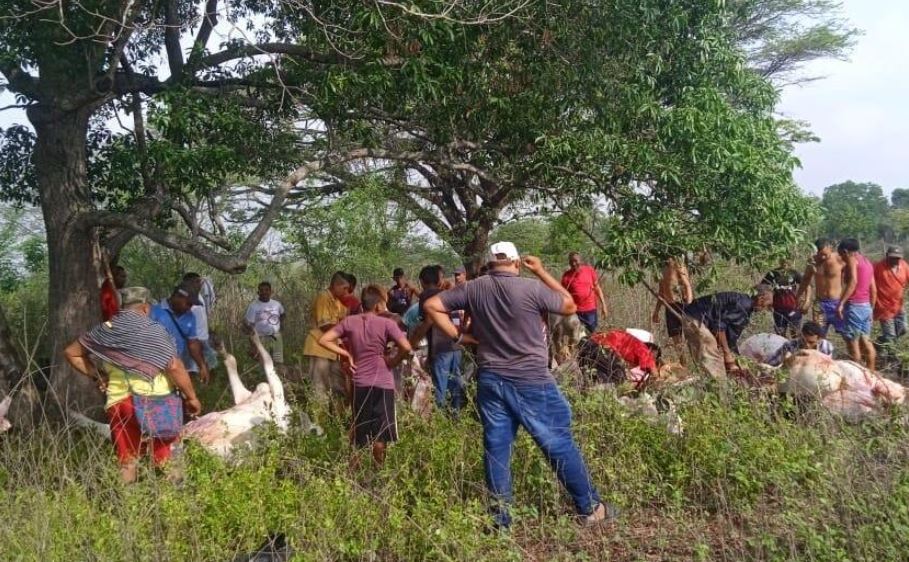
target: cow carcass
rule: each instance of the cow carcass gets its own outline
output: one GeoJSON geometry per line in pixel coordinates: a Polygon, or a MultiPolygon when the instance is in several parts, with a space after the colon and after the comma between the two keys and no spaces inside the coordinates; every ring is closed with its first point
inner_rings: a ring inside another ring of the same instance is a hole
{"type": "MultiPolygon", "coordinates": [[[[258,353],[266,378],[266,382],[259,383],[252,392],[245,387],[239,377],[235,357],[221,350],[235,406],[225,410],[212,412],[188,423],[184,427],[182,435],[184,439],[196,441],[208,450],[222,457],[228,457],[236,446],[254,443],[257,433],[255,428],[267,423],[274,423],[280,432],[286,432],[289,426],[291,410],[286,400],[282,383],[275,370],[273,361],[270,355],[265,349],[257,335],[253,334],[250,338],[258,353]]],[[[306,430],[320,434],[322,429],[310,423],[306,430]]]]}
{"type": "Polygon", "coordinates": [[[776,334],[766,333],[759,333],[749,337],[739,344],[739,353],[760,363],[767,363],[789,340],[782,336],[776,334]]]}
{"type": "MultiPolygon", "coordinates": [[[[211,452],[227,458],[238,445],[255,443],[256,428],[267,423],[274,423],[280,432],[285,433],[289,426],[291,410],[286,400],[282,383],[276,372],[272,358],[255,334],[249,337],[257,350],[267,381],[260,383],[252,392],[245,387],[239,377],[236,359],[220,345],[218,350],[222,357],[228,375],[234,406],[228,409],[209,413],[186,424],[181,435],[183,439],[194,440],[211,452]]],[[[109,438],[110,434],[109,426],[92,420],[81,414],[70,411],[67,415],[75,424],[109,438]]],[[[303,414],[303,423],[305,431],[320,435],[324,432],[318,425],[312,424],[307,416],[303,414]]]]}
{"type": "Polygon", "coordinates": [[[859,421],[882,413],[891,407],[904,404],[906,399],[906,387],[888,379],[853,361],[835,360],[815,350],[801,350],[787,358],[784,365],[789,377],[778,386],[781,392],[799,397],[816,398],[829,411],[850,421],[859,421]]]}
{"type": "Polygon", "coordinates": [[[550,313],[548,320],[548,324],[550,340],[550,355],[557,366],[571,359],[586,332],[576,314],[564,315],[550,313]]]}

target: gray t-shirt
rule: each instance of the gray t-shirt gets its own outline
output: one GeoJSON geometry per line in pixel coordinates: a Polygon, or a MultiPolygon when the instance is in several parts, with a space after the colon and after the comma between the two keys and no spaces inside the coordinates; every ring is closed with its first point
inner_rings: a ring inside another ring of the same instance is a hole
{"type": "Polygon", "coordinates": [[[438,295],[447,310],[466,310],[473,318],[473,333],[479,342],[478,349],[478,364],[481,369],[487,369],[507,379],[526,384],[537,384],[554,382],[548,367],[548,350],[545,333],[544,316],[550,312],[559,313],[563,306],[562,296],[536,280],[522,278],[513,273],[491,272],[486,275],[444,292],[438,295]]]}

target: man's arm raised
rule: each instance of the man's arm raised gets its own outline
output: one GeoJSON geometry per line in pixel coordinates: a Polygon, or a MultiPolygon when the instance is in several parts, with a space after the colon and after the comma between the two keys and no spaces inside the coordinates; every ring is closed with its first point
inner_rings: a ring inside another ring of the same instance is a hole
{"type": "Polygon", "coordinates": [[[562,296],[563,302],[562,309],[558,312],[563,315],[570,315],[576,313],[577,307],[573,299],[566,289],[554,278],[547,272],[540,259],[534,256],[522,256],[522,263],[526,269],[532,273],[550,289],[557,292],[562,296]]]}

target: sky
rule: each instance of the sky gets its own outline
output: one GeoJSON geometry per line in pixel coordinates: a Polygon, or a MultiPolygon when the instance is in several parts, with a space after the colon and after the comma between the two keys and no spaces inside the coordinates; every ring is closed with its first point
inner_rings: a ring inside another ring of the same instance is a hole
{"type": "MultiPolygon", "coordinates": [[[[849,180],[879,183],[887,194],[895,188],[909,188],[909,49],[909,0],[843,0],[843,16],[863,32],[848,61],[818,60],[806,66],[805,75],[825,77],[801,86],[789,86],[782,91],[778,110],[786,117],[807,121],[821,142],[799,145],[796,150],[802,166],[795,174],[796,181],[805,192],[820,195],[826,186],[849,180]]],[[[24,112],[17,110],[0,111],[0,128],[15,122],[25,122],[24,112]]],[[[14,102],[7,92],[0,95],[0,108],[14,102]]]]}
{"type": "Polygon", "coordinates": [[[815,61],[806,67],[806,74],[826,77],[806,85],[787,87],[782,93],[779,110],[787,117],[808,121],[813,132],[822,139],[819,143],[800,145],[796,151],[803,167],[794,174],[797,182],[807,193],[820,194],[826,186],[848,180],[873,182],[881,185],[887,194],[895,188],[909,188],[909,84],[909,0],[843,0],[844,16],[863,33],[848,61],[815,61]]]}

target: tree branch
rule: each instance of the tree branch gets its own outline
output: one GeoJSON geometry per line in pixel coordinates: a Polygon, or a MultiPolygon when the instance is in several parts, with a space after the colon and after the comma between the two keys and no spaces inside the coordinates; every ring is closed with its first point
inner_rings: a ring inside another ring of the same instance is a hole
{"type": "Polygon", "coordinates": [[[164,6],[165,17],[164,36],[166,53],[172,81],[178,81],[182,78],[184,62],[182,50],[180,43],[181,24],[177,10],[177,4],[176,0],[166,0],[164,6]]]}
{"type": "Polygon", "coordinates": [[[200,63],[211,34],[218,22],[217,13],[218,0],[207,0],[205,7],[201,26],[196,36],[187,64],[187,66],[191,72],[197,68],[200,63]]]}
{"type": "MultiPolygon", "coordinates": [[[[208,246],[201,240],[179,235],[151,224],[145,216],[107,211],[95,211],[83,214],[80,220],[85,228],[101,227],[125,229],[140,234],[165,247],[187,253],[220,270],[231,273],[239,273],[245,270],[247,262],[269,230],[282,209],[290,191],[300,183],[329,164],[327,160],[321,159],[306,163],[287,176],[274,191],[272,198],[256,226],[236,250],[229,253],[217,251],[208,246]]],[[[331,162],[332,165],[345,161],[364,157],[362,149],[358,149],[341,156],[331,162]]]]}
{"type": "Polygon", "coordinates": [[[232,60],[261,55],[274,54],[283,54],[316,63],[329,64],[343,64],[351,60],[336,53],[328,54],[316,53],[299,45],[280,43],[262,43],[260,44],[247,44],[234,46],[219,52],[202,57],[200,66],[207,67],[217,66],[232,60]]]}
{"type": "Polygon", "coordinates": [[[25,72],[17,63],[5,61],[0,57],[0,71],[6,79],[9,85],[9,89],[14,92],[21,94],[33,99],[38,98],[38,92],[39,80],[25,72]]]}

